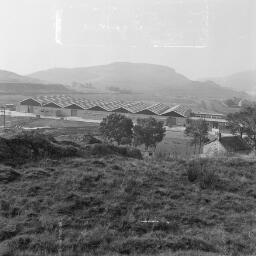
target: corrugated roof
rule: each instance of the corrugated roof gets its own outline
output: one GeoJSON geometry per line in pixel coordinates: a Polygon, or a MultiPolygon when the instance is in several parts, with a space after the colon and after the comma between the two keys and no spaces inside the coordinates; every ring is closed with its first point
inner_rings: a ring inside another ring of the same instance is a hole
{"type": "Polygon", "coordinates": [[[160,115],[164,113],[164,112],[170,108],[170,107],[166,105],[161,103],[156,103],[158,104],[155,104],[149,107],[148,110],[149,110],[158,115],[160,115]]]}
{"type": "Polygon", "coordinates": [[[188,106],[184,105],[177,105],[175,106],[171,108],[170,108],[161,114],[162,115],[169,114],[167,113],[174,112],[184,117],[188,117],[188,112],[192,111],[191,110],[188,106]]]}
{"type": "Polygon", "coordinates": [[[134,114],[145,111],[152,112],[152,114],[161,115],[173,111],[181,115],[186,117],[186,112],[190,109],[186,106],[180,105],[173,107],[160,103],[147,103],[139,101],[131,102],[127,102],[116,100],[111,101],[111,100],[108,101],[100,99],[95,99],[93,100],[80,97],[76,97],[69,95],[41,95],[30,99],[32,99],[38,102],[42,105],[52,103],[62,107],[67,107],[73,105],[77,105],[86,110],[96,107],[103,109],[106,111],[114,111],[119,109],[123,109],[129,112],[134,114]]]}

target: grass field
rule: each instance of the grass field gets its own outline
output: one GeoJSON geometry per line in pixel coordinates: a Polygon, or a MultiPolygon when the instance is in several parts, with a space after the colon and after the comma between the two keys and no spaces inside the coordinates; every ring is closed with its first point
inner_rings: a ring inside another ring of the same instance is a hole
{"type": "MultiPolygon", "coordinates": [[[[14,127],[18,125],[23,126],[27,128],[40,127],[46,127],[51,128],[48,132],[55,135],[53,136],[64,135],[70,135],[65,138],[69,139],[74,140],[76,136],[82,135],[86,133],[94,134],[98,135],[98,129],[99,125],[95,123],[80,122],[74,121],[68,121],[57,119],[42,119],[27,117],[8,117],[7,115],[6,120],[7,127],[14,127]]],[[[157,153],[167,156],[171,155],[171,156],[179,158],[189,158],[194,152],[194,148],[190,144],[191,138],[184,136],[184,132],[179,128],[175,129],[167,130],[166,135],[161,143],[157,145],[157,153]]],[[[0,117],[0,127],[3,123],[3,117],[0,117]]]]}
{"type": "Polygon", "coordinates": [[[163,141],[159,144],[158,145],[156,150],[161,154],[161,152],[164,154],[172,156],[175,158],[187,158],[191,157],[192,154],[194,154],[194,147],[191,146],[191,138],[188,137],[184,135],[184,131],[180,129],[175,129],[175,128],[171,130],[167,130],[166,135],[163,141]]]}
{"type": "MultiPolygon", "coordinates": [[[[67,152],[73,152],[73,157],[42,158],[37,161],[29,161],[29,152],[25,146],[30,147],[30,143],[19,143],[26,153],[27,162],[11,168],[3,165],[0,166],[0,256],[53,256],[102,255],[113,256],[128,255],[186,256],[255,255],[256,251],[256,191],[255,187],[256,177],[256,162],[239,159],[207,159],[200,162],[142,160],[114,155],[106,155],[106,147],[97,150],[97,156],[83,154],[73,150],[74,144],[67,147],[56,145],[57,152],[65,150],[65,154],[60,154],[67,156],[67,152]]],[[[52,147],[48,142],[36,139],[35,143],[42,149],[52,147]]],[[[13,154],[7,154],[2,150],[0,155],[11,158],[13,154]]],[[[14,152],[21,156],[23,152],[14,152]]]]}

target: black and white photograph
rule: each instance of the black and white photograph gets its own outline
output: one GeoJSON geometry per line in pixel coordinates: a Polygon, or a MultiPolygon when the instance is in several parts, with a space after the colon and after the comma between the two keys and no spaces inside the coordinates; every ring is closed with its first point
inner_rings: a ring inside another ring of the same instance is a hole
{"type": "Polygon", "coordinates": [[[0,0],[0,256],[256,256],[256,0],[0,0]]]}

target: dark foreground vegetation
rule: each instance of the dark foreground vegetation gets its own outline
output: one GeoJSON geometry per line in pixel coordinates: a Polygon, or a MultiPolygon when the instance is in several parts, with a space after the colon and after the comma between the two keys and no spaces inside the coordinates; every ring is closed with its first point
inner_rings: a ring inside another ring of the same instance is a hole
{"type": "Polygon", "coordinates": [[[216,255],[254,255],[256,251],[256,172],[255,174],[256,162],[238,159],[196,160],[188,162],[182,161],[174,161],[140,160],[141,156],[136,150],[116,147],[98,143],[84,146],[69,142],[57,142],[51,137],[19,135],[19,137],[3,141],[7,143],[15,143],[23,146],[23,153],[36,152],[36,157],[24,157],[28,161],[21,162],[10,159],[0,166],[0,256],[63,255],[67,256],[84,255],[195,255],[211,256],[216,255]],[[46,147],[56,153],[53,157],[43,151],[46,147]],[[29,152],[25,144],[32,148],[29,152]],[[36,150],[36,145],[41,150],[36,150]]]}

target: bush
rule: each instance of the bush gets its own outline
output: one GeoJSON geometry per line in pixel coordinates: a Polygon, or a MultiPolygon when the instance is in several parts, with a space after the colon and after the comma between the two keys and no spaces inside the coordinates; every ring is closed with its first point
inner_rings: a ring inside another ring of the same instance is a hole
{"type": "Polygon", "coordinates": [[[96,138],[91,135],[84,135],[82,139],[82,143],[83,142],[86,144],[101,144],[102,142],[96,138]]]}
{"type": "Polygon", "coordinates": [[[216,172],[216,170],[212,163],[210,162],[206,159],[197,159],[199,160],[194,160],[188,163],[187,170],[187,176],[189,181],[192,182],[198,181],[201,188],[204,189],[211,188],[215,188],[219,185],[220,179],[216,172]]]}
{"type": "Polygon", "coordinates": [[[118,143],[118,145],[120,145],[122,141],[123,138],[127,138],[125,139],[131,141],[133,133],[132,129],[133,127],[133,121],[129,118],[123,115],[114,113],[110,115],[103,119],[103,120],[100,124],[100,130],[104,138],[105,138],[110,141],[114,141],[118,143]]]}
{"type": "Polygon", "coordinates": [[[165,135],[166,130],[164,127],[164,123],[152,117],[148,117],[150,118],[138,119],[137,120],[137,124],[135,125],[133,130],[134,134],[134,145],[140,145],[144,144],[146,150],[150,147],[156,148],[157,143],[160,143],[163,139],[165,135]]]}
{"type": "Polygon", "coordinates": [[[125,147],[120,147],[108,144],[94,144],[92,145],[88,145],[86,148],[89,153],[93,155],[103,156],[108,155],[119,155],[132,158],[141,159],[142,159],[142,155],[140,150],[135,148],[125,147]]]}
{"type": "Polygon", "coordinates": [[[121,140],[120,144],[123,145],[131,145],[132,141],[132,138],[125,137],[124,136],[121,140]]]}
{"type": "Polygon", "coordinates": [[[56,113],[56,117],[58,117],[63,118],[67,116],[62,110],[57,110],[56,113]]]}
{"type": "Polygon", "coordinates": [[[3,166],[1,164],[0,169],[0,183],[8,183],[14,181],[20,177],[20,173],[16,172],[16,171],[9,167],[3,166]]]}
{"type": "Polygon", "coordinates": [[[58,159],[64,157],[81,156],[81,150],[80,146],[74,143],[66,145],[66,144],[61,142],[57,142],[52,136],[50,136],[35,132],[24,132],[8,139],[0,138],[0,161],[5,164],[13,166],[26,163],[26,162],[38,160],[42,159],[46,157],[58,159]]]}
{"type": "Polygon", "coordinates": [[[215,171],[211,169],[203,172],[202,173],[202,174],[200,178],[200,187],[203,189],[214,188],[218,185],[219,181],[219,177],[218,176],[215,172],[215,171]]]}
{"type": "Polygon", "coordinates": [[[200,177],[201,177],[202,173],[204,170],[204,164],[197,160],[198,161],[194,160],[188,163],[187,172],[188,179],[190,182],[194,182],[195,181],[200,177]]]}

